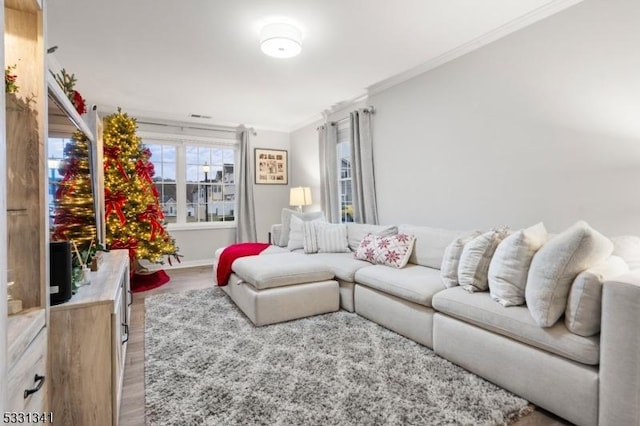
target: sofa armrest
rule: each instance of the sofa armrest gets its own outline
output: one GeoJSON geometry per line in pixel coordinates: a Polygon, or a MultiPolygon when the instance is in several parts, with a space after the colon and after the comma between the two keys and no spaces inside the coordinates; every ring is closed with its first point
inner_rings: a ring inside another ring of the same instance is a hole
{"type": "Polygon", "coordinates": [[[601,340],[599,403],[599,425],[640,425],[640,286],[640,271],[636,270],[625,274],[612,280],[605,282],[603,290],[601,340]]]}
{"type": "Polygon", "coordinates": [[[282,230],[282,224],[274,224],[271,226],[270,233],[270,239],[269,243],[279,246],[279,242],[282,230]]]}

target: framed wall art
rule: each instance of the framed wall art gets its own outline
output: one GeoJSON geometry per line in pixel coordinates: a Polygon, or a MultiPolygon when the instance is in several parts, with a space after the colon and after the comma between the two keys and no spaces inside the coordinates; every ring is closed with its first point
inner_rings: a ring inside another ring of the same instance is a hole
{"type": "Polygon", "coordinates": [[[254,152],[255,156],[254,160],[255,168],[255,184],[275,184],[288,185],[288,152],[284,150],[265,149],[261,148],[255,148],[254,152]]]}

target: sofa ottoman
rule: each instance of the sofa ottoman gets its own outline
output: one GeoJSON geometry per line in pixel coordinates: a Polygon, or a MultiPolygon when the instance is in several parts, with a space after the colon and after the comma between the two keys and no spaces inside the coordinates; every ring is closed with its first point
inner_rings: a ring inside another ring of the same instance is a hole
{"type": "Polygon", "coordinates": [[[339,310],[339,286],[332,271],[322,263],[301,254],[288,252],[244,257],[234,260],[232,267],[232,273],[227,286],[220,287],[256,326],[266,325],[335,311],[339,310]]]}

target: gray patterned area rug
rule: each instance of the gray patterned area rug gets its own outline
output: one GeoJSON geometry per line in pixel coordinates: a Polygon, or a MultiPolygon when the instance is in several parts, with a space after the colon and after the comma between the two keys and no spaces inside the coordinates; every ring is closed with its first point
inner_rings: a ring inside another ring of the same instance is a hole
{"type": "Polygon", "coordinates": [[[264,327],[255,327],[218,287],[148,297],[145,302],[145,408],[147,425],[391,425],[409,424],[430,425],[505,425],[532,410],[528,402],[435,355],[431,350],[354,314],[343,311],[264,327]]]}

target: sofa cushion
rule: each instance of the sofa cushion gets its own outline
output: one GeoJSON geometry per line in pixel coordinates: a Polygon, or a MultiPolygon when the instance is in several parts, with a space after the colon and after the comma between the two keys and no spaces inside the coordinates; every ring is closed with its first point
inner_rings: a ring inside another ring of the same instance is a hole
{"type": "Polygon", "coordinates": [[[318,253],[313,255],[312,258],[325,264],[334,274],[337,279],[346,282],[354,282],[355,273],[361,268],[371,266],[371,264],[365,261],[359,260],[354,258],[353,254],[350,252],[348,253],[318,253]]]}
{"type": "Polygon", "coordinates": [[[348,246],[347,233],[347,229],[345,224],[332,224],[326,223],[317,225],[316,229],[317,239],[317,247],[319,253],[349,253],[351,252],[348,246]]]}
{"type": "Polygon", "coordinates": [[[434,294],[445,289],[440,278],[439,270],[412,264],[409,264],[401,269],[392,268],[382,265],[373,265],[358,270],[355,275],[355,280],[357,284],[361,284],[375,289],[424,306],[431,307],[431,300],[434,294]]]}
{"type": "Polygon", "coordinates": [[[565,310],[570,287],[572,282],[579,273],[606,259],[613,252],[613,245],[610,240],[592,228],[585,221],[578,221],[566,230],[551,239],[540,248],[532,260],[527,280],[525,295],[526,303],[536,323],[543,327],[549,327],[556,323],[565,310]]]}
{"type": "Polygon", "coordinates": [[[488,272],[488,280],[491,297],[496,301],[504,306],[513,306],[525,304],[525,289],[529,268],[534,255],[547,240],[547,232],[542,222],[528,228],[517,231],[505,238],[498,246],[491,261],[488,272]]]}
{"type": "Polygon", "coordinates": [[[445,249],[455,238],[465,233],[469,233],[469,231],[461,231],[436,228],[424,226],[400,225],[397,232],[416,236],[416,240],[413,251],[409,259],[409,263],[415,264],[437,269],[441,267],[445,249]]]}
{"type": "Polygon", "coordinates": [[[464,248],[465,244],[481,234],[481,231],[474,231],[473,233],[455,238],[445,249],[441,266],[441,276],[445,287],[450,288],[458,285],[458,270],[460,257],[464,248]]]}
{"type": "Polygon", "coordinates": [[[458,269],[458,279],[459,285],[464,287],[468,292],[485,291],[488,289],[488,271],[491,260],[498,245],[505,237],[507,233],[507,228],[501,228],[496,230],[492,230],[476,237],[464,245],[460,258],[458,269]]]}
{"type": "Polygon", "coordinates": [[[364,260],[376,264],[384,265],[396,268],[403,268],[407,263],[412,251],[415,239],[413,235],[400,233],[398,234],[386,237],[369,234],[362,240],[354,255],[357,259],[364,260]]]}
{"type": "Polygon", "coordinates": [[[514,306],[506,308],[492,300],[488,293],[469,293],[460,287],[454,287],[438,293],[433,297],[432,302],[434,309],[451,316],[485,329],[561,356],[580,363],[596,366],[599,362],[599,339],[595,337],[582,337],[570,332],[561,321],[551,328],[542,328],[537,325],[526,306],[514,306]]]}
{"type": "Polygon", "coordinates": [[[622,258],[628,265],[631,270],[640,269],[640,237],[636,236],[619,236],[611,238],[614,248],[612,255],[622,258]]]}
{"type": "Polygon", "coordinates": [[[606,260],[580,273],[572,283],[565,312],[565,324],[570,331],[581,336],[591,336],[600,332],[601,316],[602,292],[603,284],[605,281],[623,274],[629,271],[629,268],[622,258],[615,256],[611,256],[606,260]]]}
{"type": "Polygon", "coordinates": [[[244,257],[235,260],[232,265],[232,270],[242,279],[257,289],[266,289],[290,285],[331,280],[334,276],[333,272],[324,263],[314,260],[311,256],[298,253],[281,253],[264,256],[260,255],[244,257]]]}
{"type": "Polygon", "coordinates": [[[396,226],[377,225],[367,224],[362,224],[350,222],[351,223],[347,223],[347,231],[349,247],[352,251],[355,251],[364,237],[369,234],[373,234],[379,236],[390,236],[398,233],[398,227],[396,226]]]}
{"type": "Polygon", "coordinates": [[[281,247],[287,247],[289,239],[290,227],[291,216],[296,216],[306,221],[320,218],[324,218],[323,212],[312,212],[302,213],[291,209],[283,208],[281,214],[281,221],[282,227],[278,244],[281,247]]]}

